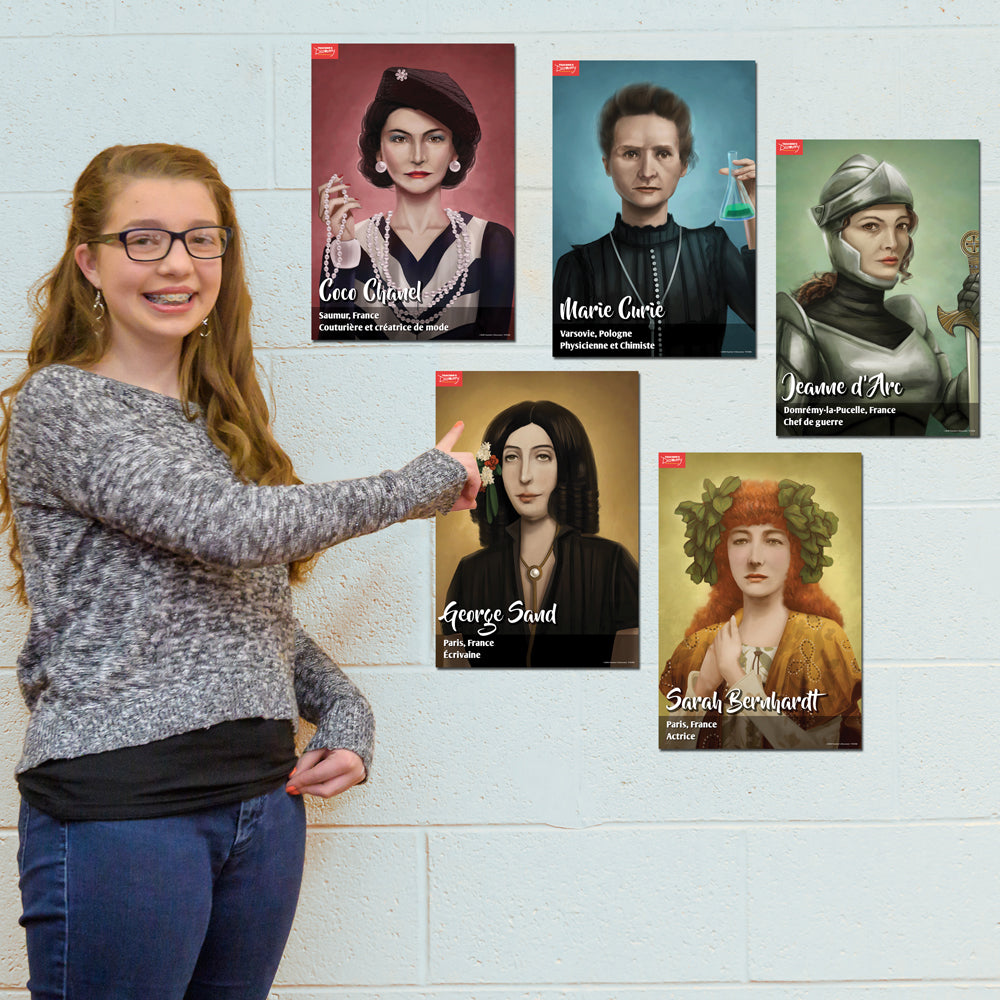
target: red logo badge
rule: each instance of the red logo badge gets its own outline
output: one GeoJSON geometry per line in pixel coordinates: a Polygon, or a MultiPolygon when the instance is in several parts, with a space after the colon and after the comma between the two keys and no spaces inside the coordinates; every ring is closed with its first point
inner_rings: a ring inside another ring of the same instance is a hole
{"type": "Polygon", "coordinates": [[[658,462],[659,468],[686,468],[686,453],[666,453],[660,452],[658,462]]]}
{"type": "Polygon", "coordinates": [[[776,155],[803,155],[803,140],[780,139],[776,141],[776,155]]]}
{"type": "Polygon", "coordinates": [[[579,60],[557,60],[552,63],[554,76],[580,76],[580,65],[579,60]]]}
{"type": "Polygon", "coordinates": [[[449,387],[462,386],[463,382],[463,371],[436,371],[436,387],[449,387]]]}
{"type": "Polygon", "coordinates": [[[312,44],[311,49],[313,59],[338,59],[339,56],[338,51],[339,47],[338,44],[312,44]]]}

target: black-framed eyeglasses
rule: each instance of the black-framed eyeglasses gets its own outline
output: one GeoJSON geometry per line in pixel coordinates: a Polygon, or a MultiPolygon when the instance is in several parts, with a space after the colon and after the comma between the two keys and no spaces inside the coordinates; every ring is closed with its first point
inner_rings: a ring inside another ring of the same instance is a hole
{"type": "Polygon", "coordinates": [[[124,246],[127,255],[132,260],[146,262],[161,260],[169,254],[175,240],[180,240],[191,257],[199,259],[212,259],[222,257],[225,253],[232,235],[232,227],[200,226],[181,232],[174,232],[162,229],[140,228],[127,230],[117,233],[98,236],[87,242],[113,245],[119,242],[124,246]]]}

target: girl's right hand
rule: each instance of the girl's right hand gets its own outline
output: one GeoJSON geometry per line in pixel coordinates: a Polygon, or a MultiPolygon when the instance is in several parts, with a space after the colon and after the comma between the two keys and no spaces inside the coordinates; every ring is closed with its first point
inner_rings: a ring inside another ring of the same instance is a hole
{"type": "Polygon", "coordinates": [[[458,421],[443,437],[436,445],[437,449],[448,454],[463,465],[467,473],[467,478],[464,488],[453,506],[452,511],[471,509],[476,508],[476,498],[481,488],[481,480],[475,456],[471,453],[459,452],[452,451],[464,428],[464,422],[458,421]]]}
{"type": "Polygon", "coordinates": [[[328,182],[319,186],[318,190],[319,200],[318,209],[321,220],[327,224],[327,216],[329,212],[329,225],[335,237],[340,232],[340,240],[347,241],[355,239],[354,209],[361,209],[361,204],[349,194],[350,184],[335,173],[328,182]],[[342,223],[344,228],[341,233],[342,223]]]}

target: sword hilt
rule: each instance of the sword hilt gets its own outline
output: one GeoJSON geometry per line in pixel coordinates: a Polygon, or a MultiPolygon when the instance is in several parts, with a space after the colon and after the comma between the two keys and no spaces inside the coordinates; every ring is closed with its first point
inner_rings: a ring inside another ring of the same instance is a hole
{"type": "MultiPolygon", "coordinates": [[[[944,330],[951,336],[955,336],[954,327],[964,327],[972,332],[978,340],[979,336],[978,320],[968,309],[958,309],[946,312],[938,305],[937,312],[938,320],[944,330]]],[[[968,261],[969,271],[970,276],[979,274],[979,260],[980,238],[979,230],[969,230],[960,238],[960,246],[968,261]]]]}
{"type": "Polygon", "coordinates": [[[979,335],[978,322],[969,310],[955,310],[947,313],[939,306],[937,312],[939,323],[949,335],[955,336],[954,327],[964,327],[971,331],[978,339],[979,335]]]}

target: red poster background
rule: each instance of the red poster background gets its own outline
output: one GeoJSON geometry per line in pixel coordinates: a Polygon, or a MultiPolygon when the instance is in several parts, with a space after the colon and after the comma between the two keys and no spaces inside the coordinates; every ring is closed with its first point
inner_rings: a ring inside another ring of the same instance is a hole
{"type": "MultiPolygon", "coordinates": [[[[338,59],[312,59],[312,192],[336,173],[346,178],[363,208],[356,214],[359,219],[394,208],[394,190],[373,187],[356,168],[360,157],[357,142],[364,113],[374,97],[384,70],[391,67],[412,67],[446,72],[462,87],[474,107],[483,136],[477,149],[475,165],[459,187],[442,189],[443,206],[465,211],[515,230],[514,178],[515,156],[514,45],[507,44],[340,44],[338,59]]],[[[317,214],[317,197],[312,197],[312,262],[320,261],[327,233],[317,214]]],[[[312,281],[312,305],[318,307],[317,281],[312,281]]]]}

